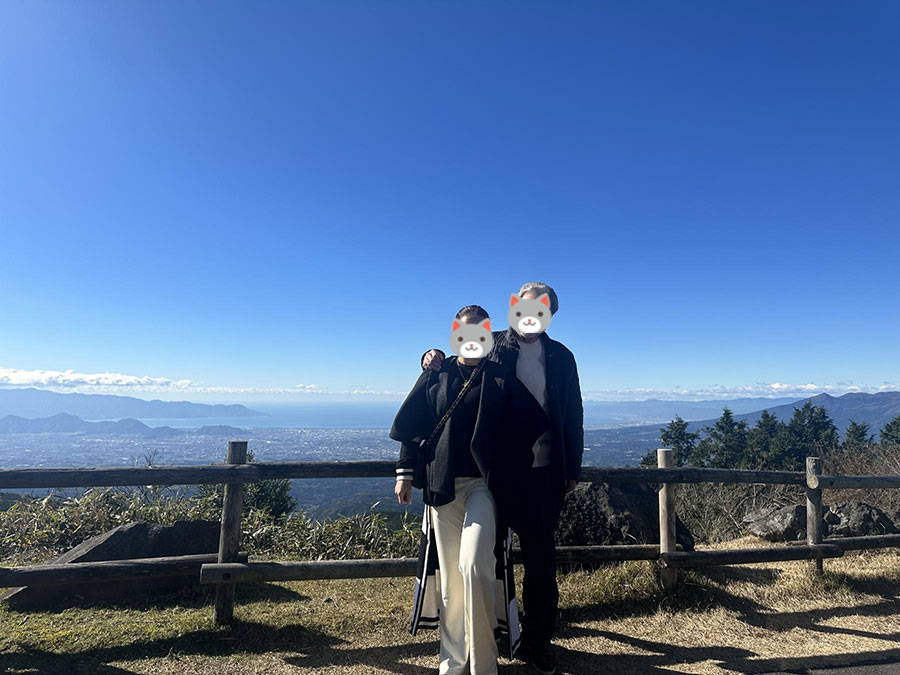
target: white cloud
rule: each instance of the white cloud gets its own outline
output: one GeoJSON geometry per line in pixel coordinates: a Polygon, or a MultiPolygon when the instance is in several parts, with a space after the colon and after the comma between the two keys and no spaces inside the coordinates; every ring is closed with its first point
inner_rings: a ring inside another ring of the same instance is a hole
{"type": "MultiPolygon", "coordinates": [[[[31,370],[0,367],[0,387],[36,387],[54,390],[102,393],[170,392],[188,394],[257,395],[288,399],[312,395],[328,397],[378,397],[403,398],[408,392],[381,389],[368,385],[358,385],[347,390],[330,391],[318,384],[309,383],[297,384],[292,387],[250,387],[210,386],[188,379],[174,379],[156,376],[143,376],[109,372],[99,373],[83,373],[72,370],[31,370]]],[[[820,393],[839,395],[858,392],[869,393],[900,390],[900,385],[886,382],[876,386],[861,386],[848,381],[829,384],[769,382],[744,385],[714,385],[698,388],[675,387],[667,389],[639,388],[620,390],[583,390],[583,398],[588,401],[628,401],[649,399],[674,400],[700,400],[754,397],[791,397],[804,398],[820,393]]]]}
{"type": "Polygon", "coordinates": [[[295,384],[295,392],[310,393],[324,393],[322,389],[319,385],[315,384],[295,384]]]}
{"type": "Polygon", "coordinates": [[[0,387],[10,387],[14,388],[33,387],[59,391],[90,393],[163,393],[168,392],[206,394],[294,396],[319,395],[354,396],[402,396],[406,392],[394,392],[366,387],[349,391],[329,391],[318,384],[311,383],[297,384],[292,388],[278,387],[255,387],[209,386],[187,379],[175,379],[153,376],[142,376],[108,372],[102,373],[83,373],[72,370],[31,370],[0,367],[0,387]]]}
{"type": "Polygon", "coordinates": [[[138,376],[110,372],[100,373],[81,373],[71,370],[62,371],[50,370],[29,370],[0,367],[0,386],[27,387],[32,386],[39,387],[72,389],[83,388],[127,389],[149,391],[189,391],[196,383],[186,379],[174,380],[162,377],[138,376]]]}
{"type": "Polygon", "coordinates": [[[712,385],[702,388],[686,388],[678,387],[667,389],[639,388],[623,390],[597,390],[583,391],[584,400],[603,401],[624,401],[649,399],[672,400],[698,400],[744,398],[765,398],[788,397],[806,398],[821,393],[826,393],[837,396],[849,393],[874,393],[900,390],[900,384],[884,383],[876,387],[855,385],[850,383],[824,384],[807,383],[795,384],[775,382],[771,383],[757,383],[749,385],[712,385]]]}
{"type": "Polygon", "coordinates": [[[362,389],[353,389],[346,393],[353,395],[370,396],[368,395],[381,396],[405,396],[409,392],[399,392],[387,390],[377,390],[371,387],[366,387],[362,389]]]}

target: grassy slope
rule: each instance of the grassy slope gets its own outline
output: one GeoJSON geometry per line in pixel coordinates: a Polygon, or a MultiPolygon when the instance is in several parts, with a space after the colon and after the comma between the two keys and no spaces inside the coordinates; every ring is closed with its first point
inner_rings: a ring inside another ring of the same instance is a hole
{"type": "MultiPolygon", "coordinates": [[[[732,567],[685,574],[676,592],[668,596],[658,588],[652,564],[627,563],[589,572],[571,572],[561,576],[560,662],[565,673],[741,672],[752,673],[900,659],[900,598],[900,555],[890,552],[853,554],[825,562],[826,576],[811,580],[808,562],[732,567]]],[[[413,638],[404,630],[410,609],[411,579],[376,579],[372,580],[276,583],[238,587],[235,625],[231,629],[214,627],[210,590],[192,591],[153,600],[137,599],[119,607],[99,606],[70,608],[58,613],[21,613],[0,608],[0,672],[163,673],[395,673],[417,675],[436,672],[437,634],[428,630],[413,638]]],[[[504,663],[503,673],[531,672],[520,662],[504,663]]],[[[728,546],[758,546],[766,543],[747,538],[728,546]]]]}

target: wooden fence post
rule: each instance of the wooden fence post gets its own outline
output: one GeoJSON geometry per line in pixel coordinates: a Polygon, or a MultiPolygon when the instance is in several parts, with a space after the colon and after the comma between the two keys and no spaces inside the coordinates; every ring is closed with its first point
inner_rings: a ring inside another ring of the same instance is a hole
{"type": "MultiPolygon", "coordinates": [[[[658,497],[659,501],[659,525],[660,555],[676,552],[675,487],[674,483],[662,483],[660,489],[658,497]]],[[[657,450],[658,462],[658,468],[667,469],[674,468],[673,449],[661,448],[657,450]]],[[[661,567],[660,571],[662,584],[665,589],[670,589],[674,587],[677,577],[677,572],[676,568],[661,567]]]]}
{"type": "MultiPolygon", "coordinates": [[[[822,474],[822,460],[817,457],[806,457],[807,486],[806,490],[807,512],[807,545],[817,545],[822,543],[823,518],[822,495],[821,487],[810,488],[809,480],[810,476],[818,476],[822,474]]],[[[820,575],[823,571],[823,557],[818,557],[814,559],[813,574],[820,575]]]]}
{"type": "MultiPolygon", "coordinates": [[[[240,541],[243,483],[227,483],[224,487],[224,493],[218,556],[218,563],[231,563],[237,560],[240,541]]],[[[229,625],[233,617],[236,584],[218,584],[216,588],[215,609],[215,624],[220,625],[229,625]]],[[[226,464],[241,464],[246,463],[248,441],[229,441],[226,460],[226,464]]]]}

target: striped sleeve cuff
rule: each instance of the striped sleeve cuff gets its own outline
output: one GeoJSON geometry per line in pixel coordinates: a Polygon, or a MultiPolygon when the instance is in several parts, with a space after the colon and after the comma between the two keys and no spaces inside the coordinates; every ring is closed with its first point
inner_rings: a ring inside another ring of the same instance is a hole
{"type": "Polygon", "coordinates": [[[396,476],[398,480],[412,480],[414,473],[414,468],[396,468],[396,476]]]}

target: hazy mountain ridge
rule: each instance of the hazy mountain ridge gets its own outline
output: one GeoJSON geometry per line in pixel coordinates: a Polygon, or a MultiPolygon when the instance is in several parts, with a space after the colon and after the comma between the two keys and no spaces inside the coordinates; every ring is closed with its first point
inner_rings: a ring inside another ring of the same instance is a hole
{"type": "Polygon", "coordinates": [[[584,400],[585,424],[592,424],[599,418],[603,418],[601,424],[609,424],[635,426],[647,424],[666,423],[678,415],[687,420],[703,420],[718,416],[725,405],[737,414],[755,412],[767,408],[792,404],[801,399],[797,397],[785,397],[773,399],[759,397],[731,399],[691,401],[651,399],[640,401],[604,401],[584,400]]]}
{"type": "MultiPolygon", "coordinates": [[[[734,415],[736,420],[745,420],[749,426],[754,425],[764,409],[783,422],[789,422],[796,409],[802,407],[807,400],[816,406],[825,408],[842,435],[851,420],[869,424],[871,434],[877,436],[882,427],[900,414],[900,392],[882,392],[877,394],[849,393],[838,397],[822,394],[788,404],[762,408],[756,411],[734,415]]],[[[601,447],[607,450],[620,449],[629,463],[636,463],[635,458],[639,461],[641,453],[659,446],[659,435],[665,423],[625,427],[613,429],[585,429],[585,445],[588,449],[601,447]]],[[[716,418],[688,422],[688,431],[696,432],[715,423],[716,418]]],[[[729,405],[729,401],[722,401],[723,406],[729,405]]]]}
{"type": "Polygon", "coordinates": [[[245,417],[264,416],[265,414],[238,404],[202,404],[185,401],[146,400],[134,397],[104,394],[59,393],[35,388],[15,389],[0,388],[0,416],[12,415],[24,418],[46,418],[63,413],[90,420],[99,420],[129,418],[176,418],[193,419],[211,417],[245,417]]]}
{"type": "Polygon", "coordinates": [[[128,418],[115,421],[90,422],[66,413],[59,413],[50,417],[28,419],[13,415],[8,415],[0,419],[0,434],[76,433],[86,433],[104,435],[122,435],[152,438],[187,435],[242,435],[246,431],[233,427],[220,425],[214,426],[205,426],[198,429],[176,429],[169,427],[150,427],[136,419],[128,418]]]}

